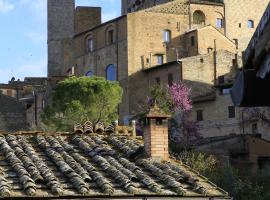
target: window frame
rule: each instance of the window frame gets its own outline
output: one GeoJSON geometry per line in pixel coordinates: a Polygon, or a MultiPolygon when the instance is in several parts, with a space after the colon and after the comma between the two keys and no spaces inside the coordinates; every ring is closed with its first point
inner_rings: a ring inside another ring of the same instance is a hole
{"type": "Polygon", "coordinates": [[[117,73],[117,69],[116,65],[112,64],[109,64],[106,68],[106,80],[111,81],[117,81],[118,80],[117,73]],[[114,69],[114,76],[113,74],[114,78],[110,78],[110,76],[113,76],[109,74],[112,73],[108,71],[113,67],[114,69]]]}
{"type": "Polygon", "coordinates": [[[216,27],[219,28],[224,28],[224,22],[223,18],[217,18],[216,23],[216,27]]]}
{"type": "Polygon", "coordinates": [[[236,113],[235,106],[228,106],[228,118],[231,119],[236,118],[236,113]]]}
{"type": "Polygon", "coordinates": [[[203,111],[201,108],[200,110],[196,110],[196,114],[197,122],[205,121],[204,120],[203,111]]]}
{"type": "Polygon", "coordinates": [[[170,43],[171,41],[171,31],[167,29],[165,30],[163,30],[163,42],[166,43],[170,43]]]}
{"type": "Polygon", "coordinates": [[[206,23],[206,17],[203,11],[199,10],[195,10],[197,11],[194,11],[192,16],[193,24],[200,25],[205,25],[206,23]],[[197,14],[197,18],[200,14],[202,16],[199,16],[203,18],[200,20],[195,18],[196,16],[197,14]]]}
{"type": "Polygon", "coordinates": [[[157,59],[157,65],[163,65],[164,63],[164,55],[162,54],[158,54],[156,55],[157,59]]]}
{"type": "Polygon", "coordinates": [[[254,20],[249,19],[247,22],[247,26],[249,29],[253,29],[254,27],[254,20]]]}
{"type": "Polygon", "coordinates": [[[110,45],[114,43],[114,31],[115,30],[112,29],[108,30],[107,35],[107,37],[108,45],[110,45]]]}

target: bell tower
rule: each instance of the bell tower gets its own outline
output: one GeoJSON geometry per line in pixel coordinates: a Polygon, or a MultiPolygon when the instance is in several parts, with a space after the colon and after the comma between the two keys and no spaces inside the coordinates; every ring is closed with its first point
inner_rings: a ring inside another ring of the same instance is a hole
{"type": "Polygon", "coordinates": [[[75,0],[47,0],[47,18],[48,42],[47,40],[48,46],[48,77],[65,75],[64,68],[64,63],[65,57],[68,53],[64,51],[65,43],[69,41],[71,42],[74,35],[74,20],[75,0]]]}

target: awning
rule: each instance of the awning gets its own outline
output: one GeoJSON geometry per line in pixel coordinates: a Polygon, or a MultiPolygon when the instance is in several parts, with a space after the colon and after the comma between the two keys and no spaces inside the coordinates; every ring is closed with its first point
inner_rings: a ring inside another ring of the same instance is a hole
{"type": "Polygon", "coordinates": [[[257,107],[270,106],[270,77],[268,73],[263,80],[261,78],[257,76],[257,72],[254,70],[245,70],[241,72],[240,72],[236,80],[232,89],[231,94],[232,100],[235,105],[235,106],[246,107],[257,107]]]}

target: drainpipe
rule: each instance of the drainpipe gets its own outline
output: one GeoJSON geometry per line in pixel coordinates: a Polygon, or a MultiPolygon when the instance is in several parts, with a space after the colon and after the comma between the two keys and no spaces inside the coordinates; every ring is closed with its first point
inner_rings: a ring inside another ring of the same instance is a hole
{"type": "Polygon", "coordinates": [[[218,84],[217,83],[217,50],[216,43],[216,39],[214,39],[214,50],[213,54],[214,68],[214,85],[218,84]]]}
{"type": "Polygon", "coordinates": [[[191,0],[189,0],[189,29],[191,29],[191,0]]]}

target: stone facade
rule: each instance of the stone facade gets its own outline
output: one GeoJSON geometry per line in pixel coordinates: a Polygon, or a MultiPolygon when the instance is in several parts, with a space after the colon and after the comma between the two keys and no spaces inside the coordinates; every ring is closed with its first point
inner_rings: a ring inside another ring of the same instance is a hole
{"type": "Polygon", "coordinates": [[[26,116],[26,106],[21,102],[12,97],[7,96],[2,94],[0,94],[0,131],[10,131],[27,130],[29,127],[27,123],[26,116]]]}
{"type": "MultiPolygon", "coordinates": [[[[227,83],[232,84],[237,68],[241,66],[241,59],[238,53],[250,37],[255,27],[249,29],[243,28],[236,39],[232,30],[237,28],[235,20],[240,20],[235,15],[240,6],[229,2],[230,7],[220,1],[178,0],[169,2],[157,1],[155,5],[150,1],[145,0],[145,5],[142,9],[137,4],[136,12],[132,12],[102,24],[100,24],[99,10],[95,8],[83,9],[82,13],[75,15],[78,9],[74,10],[75,16],[75,24],[81,24],[74,35],[72,40],[67,39],[70,43],[66,42],[67,46],[66,51],[73,49],[63,67],[62,76],[68,75],[65,71],[72,71],[74,75],[94,75],[108,78],[108,68],[112,66],[116,68],[115,78],[124,89],[123,102],[119,108],[120,117],[124,122],[139,111],[139,105],[145,102],[146,97],[149,93],[149,88],[158,81],[168,83],[169,79],[175,81],[184,80],[192,83],[205,85],[209,88],[219,85],[219,79],[223,79],[227,83]],[[175,67],[169,64],[174,63],[175,67]]],[[[249,18],[258,19],[266,6],[266,1],[263,1],[255,12],[250,13],[249,18]]],[[[225,115],[230,103],[225,96],[215,102],[227,102],[223,105],[221,115],[225,115]]],[[[251,0],[245,4],[252,7],[258,2],[251,0]]],[[[123,0],[123,11],[129,7],[128,2],[123,0]]],[[[247,13],[243,13],[241,20],[246,21],[247,13]]],[[[211,129],[210,136],[217,129],[211,129]]],[[[195,90],[200,92],[200,88],[195,90]]],[[[214,102],[209,102],[214,106],[214,102]]]]}
{"type": "Polygon", "coordinates": [[[57,76],[61,75],[64,71],[64,64],[66,59],[65,56],[66,54],[71,53],[65,51],[65,43],[71,40],[74,35],[74,18],[75,0],[67,0],[63,1],[55,0],[48,0],[47,4],[48,6],[48,75],[49,77],[53,76],[57,76]]]}
{"type": "MultiPolygon", "coordinates": [[[[244,0],[237,1],[233,0],[191,0],[194,4],[190,8],[189,12],[192,14],[194,12],[194,8],[197,9],[202,10],[206,16],[208,22],[211,17],[209,19],[209,14],[213,16],[212,21],[213,19],[215,24],[217,18],[223,19],[223,23],[225,34],[226,36],[237,43],[240,53],[247,47],[248,43],[254,32],[256,27],[261,19],[262,15],[268,4],[270,0],[263,0],[259,2],[255,0],[248,1],[244,0]],[[224,4],[220,10],[216,12],[212,12],[211,10],[203,9],[202,3],[207,4],[211,4],[215,3],[224,4]],[[253,21],[253,27],[248,27],[249,20],[253,21]]],[[[161,4],[164,4],[173,1],[180,3],[188,1],[186,0],[149,0],[139,1],[131,0],[133,1],[126,0],[122,0],[122,14],[124,14],[144,9],[161,4]]],[[[207,21],[205,24],[209,24],[207,21]]]]}

